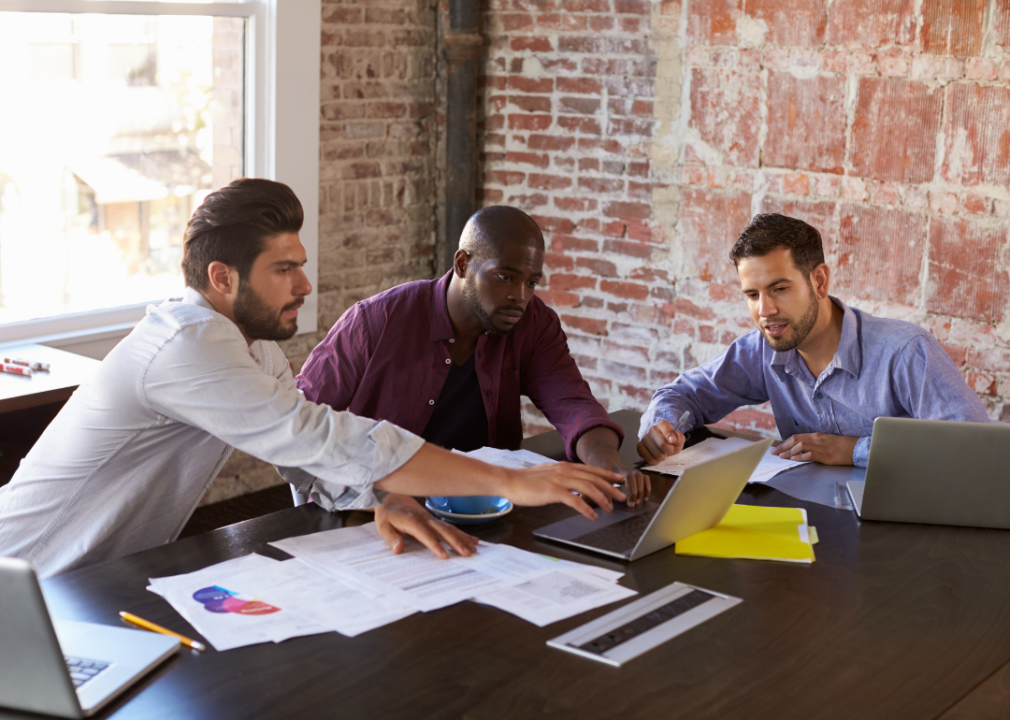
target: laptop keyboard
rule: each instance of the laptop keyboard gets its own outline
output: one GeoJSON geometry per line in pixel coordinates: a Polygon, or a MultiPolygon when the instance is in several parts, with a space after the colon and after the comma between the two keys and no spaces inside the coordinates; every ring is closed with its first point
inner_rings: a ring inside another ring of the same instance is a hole
{"type": "Polygon", "coordinates": [[[109,667],[109,663],[70,656],[64,656],[67,666],[75,688],[78,688],[96,676],[104,670],[109,667]]]}
{"type": "Polygon", "coordinates": [[[632,550],[645,531],[655,514],[656,510],[637,514],[602,528],[597,529],[571,540],[579,544],[613,552],[622,553],[632,550]]]}

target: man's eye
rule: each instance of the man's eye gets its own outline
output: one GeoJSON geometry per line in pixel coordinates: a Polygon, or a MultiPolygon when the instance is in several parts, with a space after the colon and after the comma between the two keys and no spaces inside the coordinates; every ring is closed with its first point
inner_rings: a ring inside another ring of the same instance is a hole
{"type": "Polygon", "coordinates": [[[509,282],[511,281],[511,277],[507,275],[503,274],[498,274],[497,277],[503,282],[509,282]]]}
{"type": "Polygon", "coordinates": [[[530,280],[527,284],[530,288],[534,288],[538,285],[538,281],[534,280],[530,280]]]}

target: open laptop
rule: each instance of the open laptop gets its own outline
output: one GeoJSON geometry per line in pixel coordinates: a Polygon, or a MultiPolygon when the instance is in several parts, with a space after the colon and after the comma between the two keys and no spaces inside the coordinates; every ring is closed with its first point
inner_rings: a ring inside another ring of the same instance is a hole
{"type": "Polygon", "coordinates": [[[856,512],[862,519],[933,524],[1010,529],[1010,425],[882,417],[875,419],[865,482],[851,480],[847,485],[856,512]]]}
{"type": "Polygon", "coordinates": [[[81,718],[93,714],[154,667],[174,653],[179,647],[178,639],[154,633],[88,623],[51,620],[37,578],[30,564],[20,560],[0,558],[0,702],[0,706],[68,718],[81,718]]]}
{"type": "Polygon", "coordinates": [[[680,540],[712,527],[720,522],[736,500],[772,442],[767,439],[688,468],[679,478],[660,505],[650,503],[640,508],[615,509],[613,513],[592,521],[582,516],[575,516],[534,531],[533,535],[631,561],[665,548],[680,540]]]}

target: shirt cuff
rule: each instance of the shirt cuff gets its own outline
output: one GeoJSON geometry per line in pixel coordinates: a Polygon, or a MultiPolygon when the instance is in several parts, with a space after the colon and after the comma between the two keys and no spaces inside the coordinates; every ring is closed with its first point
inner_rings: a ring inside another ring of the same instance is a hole
{"type": "MultiPolygon", "coordinates": [[[[666,420],[675,426],[683,412],[684,409],[678,408],[672,405],[657,405],[655,406],[650,406],[642,416],[639,431],[639,440],[645,437],[649,430],[661,420],[666,420]]],[[[680,432],[685,433],[699,426],[696,421],[693,414],[687,418],[685,426],[680,429],[680,432]]]]}
{"type": "Polygon", "coordinates": [[[864,468],[867,466],[871,441],[872,437],[868,436],[858,439],[853,452],[853,466],[864,468]]]}

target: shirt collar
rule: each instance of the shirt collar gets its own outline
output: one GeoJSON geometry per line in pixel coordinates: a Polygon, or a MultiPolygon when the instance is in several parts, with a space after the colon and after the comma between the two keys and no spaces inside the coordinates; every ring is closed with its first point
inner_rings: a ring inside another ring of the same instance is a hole
{"type": "Polygon", "coordinates": [[[185,303],[197,305],[212,310],[216,310],[205,296],[197,290],[191,287],[186,287],[183,295],[181,301],[185,303]]]}
{"type": "MultiPolygon", "coordinates": [[[[861,371],[862,359],[860,340],[859,318],[852,309],[836,297],[828,296],[843,312],[843,321],[838,346],[835,354],[825,371],[827,372],[837,368],[846,371],[854,378],[858,378],[861,371]]],[[[797,351],[793,349],[785,352],[774,351],[770,362],[770,366],[780,366],[792,375],[802,361],[797,351]]]]}
{"type": "Polygon", "coordinates": [[[452,269],[436,282],[432,304],[432,313],[430,327],[429,340],[433,342],[454,338],[454,333],[448,312],[446,299],[447,289],[453,273],[452,269]]]}

